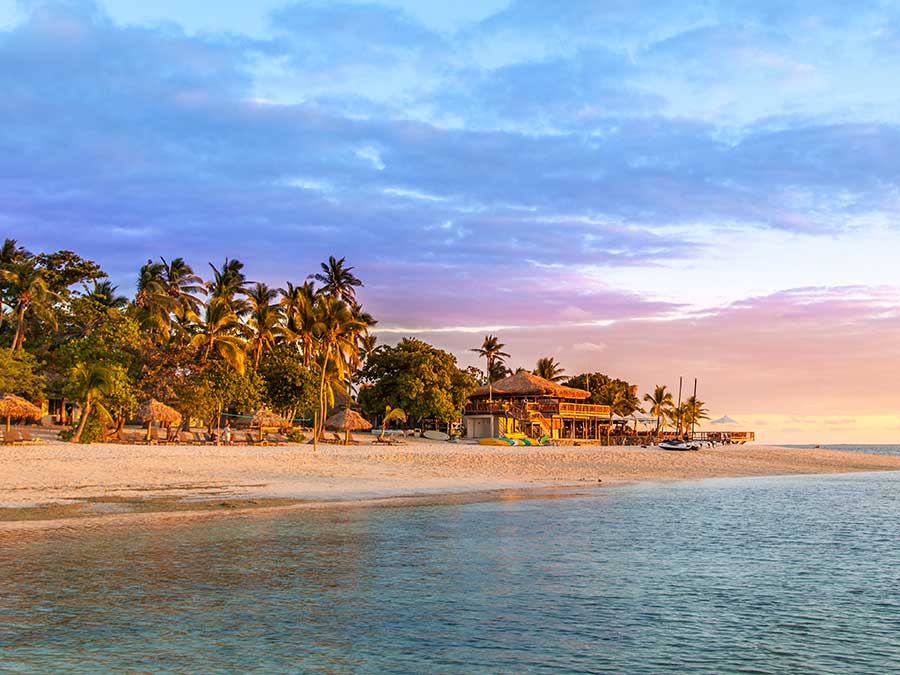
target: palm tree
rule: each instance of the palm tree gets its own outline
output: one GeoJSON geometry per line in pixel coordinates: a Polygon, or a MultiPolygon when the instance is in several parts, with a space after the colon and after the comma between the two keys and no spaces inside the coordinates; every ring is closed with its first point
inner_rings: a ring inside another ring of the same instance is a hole
{"type": "Polygon", "coordinates": [[[405,423],[407,420],[407,416],[404,410],[400,408],[391,408],[390,406],[386,406],[386,413],[382,425],[382,429],[379,438],[384,439],[389,422],[396,420],[405,423]]]}
{"type": "Polygon", "coordinates": [[[657,417],[656,436],[659,435],[661,425],[663,421],[675,408],[675,404],[671,392],[668,393],[666,385],[656,385],[653,394],[645,394],[643,400],[651,404],[649,412],[657,417]]]}
{"type": "Polygon", "coordinates": [[[543,357],[538,359],[535,370],[532,372],[537,376],[552,382],[559,382],[567,378],[564,374],[565,370],[561,368],[559,363],[555,361],[553,357],[543,357]]]}
{"type": "Polygon", "coordinates": [[[102,281],[95,281],[92,291],[84,296],[106,310],[123,310],[128,304],[128,298],[116,294],[118,287],[114,285],[108,280],[102,281]]]}
{"type": "Polygon", "coordinates": [[[175,258],[170,262],[161,257],[162,265],[161,275],[167,295],[174,300],[175,308],[175,313],[183,317],[198,316],[203,302],[196,295],[206,293],[203,281],[181,257],[175,258]]]}
{"type": "Polygon", "coordinates": [[[165,277],[165,265],[148,259],[147,263],[140,268],[134,304],[141,310],[141,323],[144,329],[157,333],[163,333],[169,329],[171,322],[170,314],[175,308],[176,303],[168,294],[165,277]]]}
{"type": "Polygon", "coordinates": [[[377,344],[377,338],[375,335],[368,333],[360,334],[359,341],[359,347],[361,360],[364,361],[368,360],[379,348],[377,344]]]}
{"type": "Polygon", "coordinates": [[[239,260],[226,258],[221,268],[216,268],[212,263],[208,263],[213,272],[214,279],[207,283],[207,292],[211,298],[221,299],[233,313],[239,317],[243,317],[249,310],[249,304],[239,296],[245,294],[246,277],[242,271],[244,266],[239,260]]]}
{"type": "Polygon", "coordinates": [[[626,392],[619,387],[605,386],[597,394],[597,402],[601,405],[605,405],[609,407],[609,412],[607,434],[607,444],[609,444],[613,418],[614,415],[630,415],[633,411],[632,405],[626,392]]]}
{"type": "Polygon", "coordinates": [[[335,256],[330,256],[327,263],[320,263],[322,272],[309,276],[322,284],[319,293],[343,300],[348,305],[352,306],[356,299],[356,287],[363,287],[363,283],[352,273],[353,267],[345,267],[346,258],[335,259],[335,256]]]}
{"type": "Polygon", "coordinates": [[[60,296],[50,289],[43,269],[37,267],[32,258],[11,265],[6,269],[0,270],[0,278],[7,289],[15,323],[15,331],[11,346],[11,352],[22,349],[25,339],[25,321],[29,313],[45,318],[51,323],[55,323],[51,310],[53,303],[60,300],[60,296]]]}
{"type": "Polygon", "coordinates": [[[280,302],[282,306],[285,319],[283,334],[287,341],[299,344],[304,367],[309,367],[315,352],[315,328],[317,319],[316,312],[317,308],[313,285],[310,281],[296,287],[288,281],[285,289],[278,289],[282,296],[280,302]]]}
{"type": "Polygon", "coordinates": [[[82,413],[77,427],[71,438],[72,443],[79,443],[87,420],[98,397],[109,393],[113,385],[113,376],[109,367],[105,364],[96,362],[86,363],[78,363],[69,373],[69,383],[77,398],[82,404],[82,413]]]}
{"type": "Polygon", "coordinates": [[[273,346],[278,333],[281,314],[279,305],[272,303],[279,293],[275,290],[270,288],[265,284],[257,282],[247,293],[250,309],[248,324],[252,332],[250,346],[253,357],[254,368],[258,367],[265,349],[273,346]]]}
{"type": "Polygon", "coordinates": [[[244,372],[244,343],[241,334],[243,327],[236,315],[230,308],[225,300],[221,298],[213,298],[207,303],[204,318],[199,322],[196,334],[192,336],[190,343],[199,350],[200,362],[206,363],[214,351],[226,362],[240,372],[244,372]]]}
{"type": "Polygon", "coordinates": [[[498,343],[498,338],[492,335],[486,335],[480,348],[476,348],[469,350],[477,353],[481,357],[486,359],[486,369],[489,388],[489,400],[492,400],[492,386],[495,362],[502,364],[503,358],[508,358],[510,355],[502,351],[506,344],[498,343]]]}
{"type": "Polygon", "coordinates": [[[688,426],[692,427],[703,420],[709,419],[708,411],[705,407],[706,403],[692,396],[682,403],[680,417],[686,431],[688,426]]]}
{"type": "Polygon", "coordinates": [[[357,339],[359,334],[365,327],[364,323],[355,317],[345,302],[328,295],[320,297],[317,303],[317,320],[315,326],[320,360],[319,367],[321,373],[319,411],[319,427],[316,431],[316,440],[323,425],[326,411],[325,398],[325,376],[330,364],[335,366],[337,376],[343,381],[348,370],[358,364],[359,357],[357,339]]]}

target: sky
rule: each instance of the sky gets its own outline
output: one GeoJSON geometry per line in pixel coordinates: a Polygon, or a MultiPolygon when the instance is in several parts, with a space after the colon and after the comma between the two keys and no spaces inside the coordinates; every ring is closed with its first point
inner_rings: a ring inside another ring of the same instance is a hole
{"type": "Polygon", "coordinates": [[[365,283],[360,298],[380,322],[375,333],[388,344],[410,334],[453,352],[463,365],[478,365],[472,349],[490,332],[508,346],[509,365],[531,367],[539,356],[555,356],[570,374],[596,369],[639,384],[642,392],[695,379],[713,417],[728,414],[769,442],[893,442],[900,438],[900,274],[897,269],[900,160],[900,3],[885,1],[665,0],[295,1],[0,0],[0,231],[34,250],[69,248],[100,262],[123,291],[132,290],[137,269],[147,258],[184,256],[199,271],[229,255],[245,261],[250,278],[278,286],[302,279],[330,255],[345,256],[365,283]]]}

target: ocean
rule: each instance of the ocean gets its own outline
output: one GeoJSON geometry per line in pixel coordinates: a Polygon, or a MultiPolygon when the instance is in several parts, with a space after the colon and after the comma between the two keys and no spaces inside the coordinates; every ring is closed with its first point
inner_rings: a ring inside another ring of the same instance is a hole
{"type": "Polygon", "coordinates": [[[581,673],[624,674],[746,673],[797,674],[900,673],[900,472],[709,480],[604,488],[577,497],[392,508],[342,508],[190,521],[177,524],[65,530],[3,539],[0,554],[0,674],[205,674],[350,673],[493,674],[581,673]]]}

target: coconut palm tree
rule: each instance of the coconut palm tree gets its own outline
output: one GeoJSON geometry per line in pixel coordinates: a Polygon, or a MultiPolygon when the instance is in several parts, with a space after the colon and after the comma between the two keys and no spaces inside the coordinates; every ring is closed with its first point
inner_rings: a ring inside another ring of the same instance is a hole
{"type": "Polygon", "coordinates": [[[351,271],[355,268],[351,266],[345,266],[346,258],[335,259],[335,256],[330,256],[327,262],[320,263],[322,272],[309,276],[323,285],[319,290],[319,293],[343,300],[348,305],[352,306],[356,299],[356,287],[363,287],[363,283],[351,271]]]}
{"type": "Polygon", "coordinates": [[[171,322],[170,313],[176,308],[176,303],[168,293],[165,278],[165,266],[161,263],[149,260],[140,268],[138,277],[137,288],[134,303],[140,310],[140,321],[143,328],[154,333],[164,333],[169,329],[171,322]]]}
{"type": "Polygon", "coordinates": [[[193,269],[181,257],[175,258],[170,262],[161,257],[162,265],[161,275],[167,295],[174,300],[175,313],[183,317],[198,316],[203,303],[198,295],[205,294],[206,289],[200,276],[194,273],[193,269]]]}
{"type": "Polygon", "coordinates": [[[656,385],[653,394],[645,394],[643,400],[650,403],[649,413],[657,417],[657,422],[655,435],[658,437],[662,423],[672,412],[675,408],[675,404],[671,392],[668,393],[666,385],[656,385]]]}
{"type": "Polygon", "coordinates": [[[499,342],[497,337],[488,334],[484,339],[480,348],[469,349],[481,357],[486,359],[486,370],[489,388],[489,400],[492,400],[492,383],[494,380],[494,364],[498,363],[502,364],[504,358],[508,358],[510,355],[502,351],[505,345],[499,342]]]}
{"type": "Polygon", "coordinates": [[[221,299],[232,312],[240,318],[249,312],[249,303],[240,296],[245,295],[246,275],[242,272],[244,265],[239,260],[226,258],[221,268],[216,268],[211,262],[209,265],[213,272],[214,279],[206,284],[208,295],[212,298],[221,299]]]}
{"type": "Polygon", "coordinates": [[[598,403],[609,407],[608,425],[607,432],[607,443],[609,443],[613,418],[614,415],[620,415],[625,416],[630,415],[633,411],[633,406],[626,391],[619,387],[611,386],[604,386],[598,393],[596,398],[598,403]]]}
{"type": "Polygon", "coordinates": [[[243,327],[238,318],[223,298],[213,298],[207,303],[203,318],[198,324],[196,333],[190,340],[191,345],[198,349],[201,363],[206,363],[214,351],[228,364],[240,372],[244,372],[245,358],[245,344],[241,336],[243,327]]]}
{"type": "Polygon", "coordinates": [[[251,350],[254,368],[258,367],[265,349],[270,348],[274,345],[276,337],[280,330],[281,311],[279,305],[273,302],[278,295],[278,291],[270,288],[265,284],[257,282],[247,292],[247,296],[250,307],[250,314],[247,322],[252,332],[249,346],[251,350]]]}
{"type": "Polygon", "coordinates": [[[45,271],[37,266],[30,257],[21,262],[12,264],[7,269],[0,269],[0,278],[6,288],[15,326],[15,331],[11,346],[11,352],[22,349],[25,339],[25,323],[29,314],[37,316],[55,324],[51,310],[53,303],[61,300],[60,296],[51,290],[47,281],[45,271]]]}
{"type": "Polygon", "coordinates": [[[103,395],[108,394],[113,386],[114,379],[111,369],[105,364],[96,362],[82,363],[76,365],[69,373],[69,386],[77,399],[82,405],[82,413],[77,427],[71,438],[72,443],[79,443],[87,420],[95,404],[99,406],[96,399],[103,395]]]}
{"type": "Polygon", "coordinates": [[[699,423],[703,420],[709,420],[708,410],[705,407],[705,403],[694,396],[692,396],[682,403],[680,418],[685,430],[699,423]]]}
{"type": "Polygon", "coordinates": [[[295,286],[288,281],[285,288],[279,290],[282,296],[280,303],[285,317],[283,335],[286,340],[299,346],[304,367],[309,367],[315,353],[317,310],[315,293],[312,282],[307,282],[299,286],[295,286]]]}
{"type": "Polygon", "coordinates": [[[320,386],[319,419],[319,427],[316,431],[316,440],[324,421],[326,411],[325,398],[325,380],[326,372],[332,363],[335,367],[337,375],[342,381],[346,378],[347,372],[358,364],[359,356],[357,341],[359,333],[365,329],[364,323],[354,316],[347,304],[335,297],[327,295],[319,298],[317,302],[315,331],[320,361],[319,366],[321,374],[320,386]]]}
{"type": "Polygon", "coordinates": [[[391,421],[396,420],[405,423],[407,420],[407,416],[404,410],[400,408],[391,408],[391,406],[386,406],[386,413],[382,425],[382,429],[379,438],[384,439],[388,425],[391,421]]]}
{"type": "Polygon", "coordinates": [[[565,369],[561,368],[559,363],[555,361],[553,357],[543,357],[538,359],[535,370],[532,372],[537,376],[552,382],[559,382],[566,379],[565,373],[565,369]]]}
{"type": "Polygon", "coordinates": [[[109,280],[95,281],[90,293],[84,296],[89,299],[104,309],[109,310],[122,310],[126,308],[129,302],[128,298],[117,294],[118,287],[114,285],[109,280]]]}

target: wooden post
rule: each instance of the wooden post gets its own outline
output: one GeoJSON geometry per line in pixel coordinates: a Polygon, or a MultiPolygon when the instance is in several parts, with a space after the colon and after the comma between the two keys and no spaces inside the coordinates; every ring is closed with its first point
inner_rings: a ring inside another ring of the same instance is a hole
{"type": "Polygon", "coordinates": [[[313,442],[314,448],[314,452],[318,451],[317,450],[318,440],[318,421],[319,413],[317,410],[314,414],[314,430],[313,428],[314,436],[313,442]]]}

